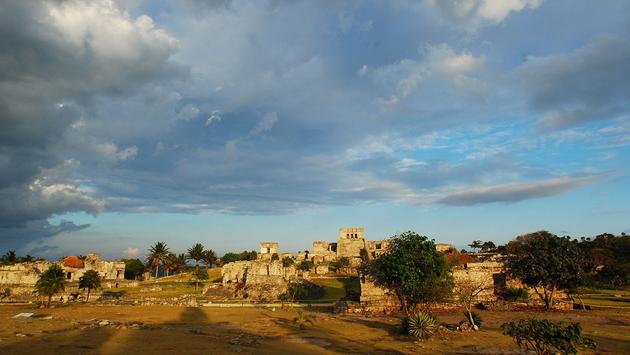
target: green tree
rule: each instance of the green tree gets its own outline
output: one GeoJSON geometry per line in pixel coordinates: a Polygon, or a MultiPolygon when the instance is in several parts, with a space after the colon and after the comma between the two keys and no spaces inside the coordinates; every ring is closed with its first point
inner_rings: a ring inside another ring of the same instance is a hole
{"type": "Polygon", "coordinates": [[[584,281],[584,274],[583,270],[584,256],[576,241],[566,237],[559,237],[546,231],[540,231],[519,237],[507,245],[509,254],[506,264],[509,276],[521,279],[524,284],[533,288],[536,293],[544,303],[547,310],[553,308],[554,294],[561,289],[574,289],[584,281]]]}
{"type": "Polygon", "coordinates": [[[101,278],[97,271],[93,270],[87,270],[79,279],[79,289],[87,289],[87,294],[86,301],[89,301],[90,291],[95,290],[101,287],[101,278]]]}
{"type": "Polygon", "coordinates": [[[309,271],[314,267],[314,263],[310,260],[304,260],[299,264],[298,269],[304,271],[309,271]]]}
{"type": "Polygon", "coordinates": [[[177,259],[177,255],[173,253],[169,253],[165,260],[164,259],[164,263],[163,267],[165,271],[165,276],[169,276],[171,271],[177,270],[178,266],[177,259]]]}
{"type": "Polygon", "coordinates": [[[159,266],[160,264],[165,262],[169,254],[169,249],[166,243],[162,242],[157,242],[152,246],[150,247],[149,252],[148,258],[149,264],[155,267],[155,277],[158,278],[159,266]]]}
{"type": "Polygon", "coordinates": [[[48,296],[47,307],[50,307],[51,300],[53,295],[57,293],[65,290],[65,282],[64,273],[60,266],[56,265],[52,265],[44,272],[40,276],[38,280],[35,285],[36,291],[41,295],[48,296]]]}
{"type": "Polygon", "coordinates": [[[187,266],[187,260],[186,255],[187,254],[182,253],[178,254],[174,261],[174,262],[176,266],[175,270],[179,272],[186,270],[187,266]]]}
{"type": "Polygon", "coordinates": [[[440,300],[449,295],[453,287],[453,279],[450,272],[450,265],[445,256],[436,250],[434,241],[410,231],[394,236],[390,239],[390,248],[386,253],[362,265],[359,270],[361,274],[372,276],[376,284],[387,288],[393,291],[399,300],[401,309],[408,314],[410,310],[414,310],[419,304],[424,304],[427,310],[432,303],[440,300]]]}
{"type": "Polygon", "coordinates": [[[15,250],[10,250],[2,257],[2,261],[5,263],[9,264],[13,264],[17,262],[18,260],[15,250]]]}
{"type": "Polygon", "coordinates": [[[278,253],[273,253],[275,254],[272,254],[271,260],[274,261],[275,261],[279,260],[279,256],[278,253]]]}
{"type": "Polygon", "coordinates": [[[208,269],[215,265],[217,261],[217,257],[215,252],[213,250],[209,249],[204,252],[202,261],[206,266],[207,270],[208,269]]]}
{"type": "Polygon", "coordinates": [[[481,240],[476,240],[471,243],[467,245],[476,251],[481,248],[482,248],[483,244],[481,240]]]}
{"type": "Polygon", "coordinates": [[[494,242],[490,241],[485,241],[481,246],[481,251],[484,252],[490,252],[495,250],[496,248],[496,246],[494,242]]]}
{"type": "Polygon", "coordinates": [[[287,256],[282,259],[282,263],[283,267],[288,267],[294,264],[294,259],[288,256],[287,256]]]}
{"type": "Polygon", "coordinates": [[[138,278],[140,276],[145,272],[145,265],[138,259],[123,259],[125,266],[125,279],[133,280],[138,278]]]}
{"type": "Polygon", "coordinates": [[[198,263],[204,258],[204,248],[202,244],[198,243],[197,243],[192,246],[192,247],[188,249],[188,253],[187,254],[188,258],[194,260],[195,262],[195,277],[196,281],[195,282],[195,289],[197,289],[198,285],[198,279],[197,275],[199,274],[199,267],[198,263]]]}
{"type": "Polygon", "coordinates": [[[224,265],[225,264],[232,262],[239,261],[240,259],[240,255],[236,253],[231,252],[227,252],[221,259],[221,261],[224,265]]]}

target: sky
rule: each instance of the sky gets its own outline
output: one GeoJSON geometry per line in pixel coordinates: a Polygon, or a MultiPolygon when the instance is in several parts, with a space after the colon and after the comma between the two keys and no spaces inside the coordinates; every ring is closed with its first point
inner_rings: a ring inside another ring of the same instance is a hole
{"type": "Polygon", "coordinates": [[[368,239],[379,240],[409,230],[461,247],[477,239],[504,243],[521,234],[542,230],[575,237],[630,231],[630,7],[627,0],[420,0],[408,1],[194,0],[116,1],[10,0],[0,3],[0,254],[7,250],[49,258],[95,251],[108,258],[144,257],[151,243],[164,240],[177,253],[199,242],[219,253],[257,249],[259,241],[278,241],[282,251],[306,250],[314,240],[336,241],[339,227],[365,227],[368,239]]]}

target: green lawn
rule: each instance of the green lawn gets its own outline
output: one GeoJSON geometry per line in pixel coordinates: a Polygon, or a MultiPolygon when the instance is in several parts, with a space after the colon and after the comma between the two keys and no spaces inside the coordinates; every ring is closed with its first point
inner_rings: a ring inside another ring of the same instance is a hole
{"type": "MultiPolygon", "coordinates": [[[[625,307],[630,308],[630,290],[598,289],[580,289],[581,298],[585,305],[600,306],[625,307]]],[[[575,301],[579,303],[577,296],[575,301]]]]}
{"type": "Polygon", "coordinates": [[[310,280],[311,282],[324,288],[324,296],[316,301],[323,302],[335,302],[344,298],[349,294],[358,294],[359,290],[359,282],[357,277],[340,277],[338,278],[315,278],[310,280]]]}

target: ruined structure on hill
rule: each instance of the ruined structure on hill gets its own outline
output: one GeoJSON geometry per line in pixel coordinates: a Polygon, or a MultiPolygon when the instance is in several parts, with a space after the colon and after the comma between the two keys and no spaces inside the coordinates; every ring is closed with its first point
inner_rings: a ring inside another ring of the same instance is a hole
{"type": "MultiPolygon", "coordinates": [[[[71,256],[67,257],[63,260],[58,262],[41,261],[17,263],[6,265],[0,265],[0,285],[1,291],[6,294],[20,296],[31,295],[35,284],[41,274],[53,265],[57,265],[61,267],[63,271],[67,282],[72,284],[76,283],[85,272],[89,270],[93,270],[97,271],[104,281],[102,287],[116,287],[118,282],[124,280],[125,263],[117,261],[106,261],[101,259],[98,254],[91,253],[82,258],[71,256]]],[[[74,287],[67,287],[70,290],[74,287]]]]}

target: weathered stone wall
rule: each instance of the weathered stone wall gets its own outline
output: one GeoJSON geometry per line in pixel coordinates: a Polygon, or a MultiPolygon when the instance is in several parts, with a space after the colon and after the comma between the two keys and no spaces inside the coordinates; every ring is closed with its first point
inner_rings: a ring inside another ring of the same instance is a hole
{"type": "Polygon", "coordinates": [[[260,245],[260,253],[263,254],[271,254],[278,253],[279,242],[261,242],[260,245]]]}
{"type": "Polygon", "coordinates": [[[44,261],[21,263],[0,266],[0,285],[33,285],[37,282],[39,275],[48,269],[52,265],[59,265],[63,270],[66,276],[67,282],[76,282],[87,270],[95,270],[106,280],[124,280],[125,262],[109,261],[104,261],[96,254],[87,254],[84,263],[84,267],[80,268],[64,266],[62,262],[52,262],[44,261]]]}

